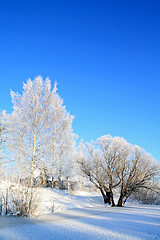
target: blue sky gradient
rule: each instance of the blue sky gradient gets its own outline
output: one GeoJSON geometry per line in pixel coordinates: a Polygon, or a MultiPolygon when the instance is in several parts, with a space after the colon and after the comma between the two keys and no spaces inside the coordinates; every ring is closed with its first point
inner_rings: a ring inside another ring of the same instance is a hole
{"type": "Polygon", "coordinates": [[[123,137],[131,143],[139,145],[152,154],[160,162],[160,13],[160,1],[142,1],[105,0],[95,1],[47,0],[9,1],[0,1],[0,109],[9,112],[13,111],[10,96],[10,89],[16,92],[22,92],[22,84],[26,79],[41,75],[46,79],[47,75],[53,82],[57,80],[60,95],[63,99],[68,111],[75,116],[73,126],[74,132],[86,141],[94,140],[102,135],[109,134],[123,137]]]}

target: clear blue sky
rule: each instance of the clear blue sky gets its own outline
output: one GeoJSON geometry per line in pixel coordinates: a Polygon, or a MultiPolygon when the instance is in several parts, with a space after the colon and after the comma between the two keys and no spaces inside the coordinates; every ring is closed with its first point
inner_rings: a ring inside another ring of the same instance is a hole
{"type": "Polygon", "coordinates": [[[49,76],[52,81],[58,80],[59,93],[63,99],[68,111],[75,116],[73,127],[75,132],[86,141],[94,140],[102,135],[107,134],[124,137],[129,142],[139,145],[152,154],[160,162],[160,1],[134,0],[129,1],[117,0],[92,1],[84,0],[49,0],[29,0],[9,1],[0,1],[0,108],[11,112],[12,108],[10,97],[10,90],[22,92],[22,85],[29,77],[33,78],[38,75],[45,77],[49,76]]]}

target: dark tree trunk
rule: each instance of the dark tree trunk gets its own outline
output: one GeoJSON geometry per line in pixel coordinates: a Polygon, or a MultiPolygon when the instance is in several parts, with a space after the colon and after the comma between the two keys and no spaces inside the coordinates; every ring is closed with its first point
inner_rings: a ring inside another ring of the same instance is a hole
{"type": "Polygon", "coordinates": [[[106,203],[111,204],[111,193],[109,191],[105,191],[104,193],[103,189],[100,189],[101,193],[103,197],[104,203],[106,204],[108,204],[106,203]]]}
{"type": "Polygon", "coordinates": [[[51,185],[52,190],[54,187],[54,176],[52,176],[51,185]]]}
{"type": "Polygon", "coordinates": [[[106,193],[102,190],[104,189],[100,189],[102,195],[104,200],[104,203],[107,204],[107,203],[111,204],[110,197],[110,192],[106,192],[106,193]]]}
{"type": "Polygon", "coordinates": [[[118,202],[117,207],[122,207],[123,205],[122,206],[123,202],[123,195],[120,195],[118,202]]]}
{"type": "Polygon", "coordinates": [[[113,206],[114,208],[115,204],[113,196],[113,192],[111,190],[110,196],[112,204],[112,208],[113,206]]]}
{"type": "Polygon", "coordinates": [[[8,213],[8,188],[6,194],[5,204],[6,216],[8,213]]]}
{"type": "Polygon", "coordinates": [[[108,191],[106,191],[106,194],[108,201],[107,203],[111,204],[111,193],[108,191]]]}

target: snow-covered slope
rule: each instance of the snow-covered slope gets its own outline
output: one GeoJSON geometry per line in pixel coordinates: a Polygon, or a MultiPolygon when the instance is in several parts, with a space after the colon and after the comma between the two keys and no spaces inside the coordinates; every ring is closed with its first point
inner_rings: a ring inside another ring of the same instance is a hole
{"type": "Polygon", "coordinates": [[[44,189],[39,189],[40,195],[40,204],[42,207],[43,214],[51,213],[53,209],[54,212],[63,212],[70,209],[77,208],[81,208],[97,206],[103,206],[103,200],[99,192],[85,192],[81,191],[70,194],[66,191],[58,190],[59,189],[54,189],[42,188],[44,189]]]}
{"type": "Polygon", "coordinates": [[[160,206],[151,206],[128,203],[124,208],[114,208],[104,205],[101,197],[99,193],[86,193],[82,192],[72,195],[58,190],[44,189],[40,189],[43,208],[46,214],[33,219],[17,217],[0,217],[0,240],[55,240],[70,240],[74,239],[86,240],[90,239],[97,240],[145,240],[160,239],[160,206]],[[50,212],[51,208],[50,199],[54,202],[55,211],[53,215],[50,212]]]}

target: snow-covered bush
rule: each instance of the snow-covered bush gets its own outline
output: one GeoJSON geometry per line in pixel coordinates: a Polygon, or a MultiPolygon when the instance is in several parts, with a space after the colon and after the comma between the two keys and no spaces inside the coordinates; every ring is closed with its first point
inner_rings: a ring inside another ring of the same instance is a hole
{"type": "Polygon", "coordinates": [[[18,187],[14,187],[10,188],[11,202],[12,207],[11,208],[11,213],[17,215],[30,217],[35,216],[39,214],[39,196],[38,191],[34,188],[23,187],[19,185],[18,187]]]}
{"type": "Polygon", "coordinates": [[[160,205],[160,188],[159,191],[157,187],[155,187],[155,190],[149,189],[140,189],[136,192],[133,195],[131,199],[131,200],[136,201],[140,202],[138,203],[147,204],[155,204],[160,205]]]}

